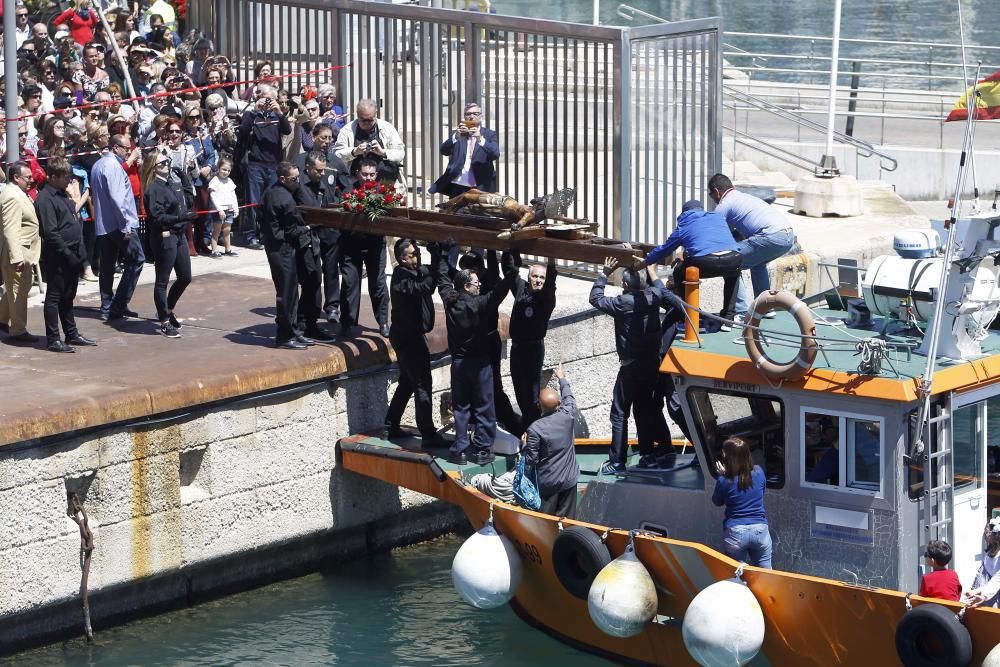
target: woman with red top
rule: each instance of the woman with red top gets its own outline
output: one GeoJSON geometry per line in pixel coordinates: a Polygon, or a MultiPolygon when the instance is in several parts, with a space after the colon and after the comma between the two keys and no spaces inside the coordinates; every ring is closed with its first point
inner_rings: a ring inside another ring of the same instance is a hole
{"type": "Polygon", "coordinates": [[[64,24],[68,26],[71,36],[78,45],[83,46],[93,41],[94,31],[99,22],[97,15],[90,7],[90,0],[74,0],[74,6],[68,9],[54,19],[52,25],[64,24]]]}

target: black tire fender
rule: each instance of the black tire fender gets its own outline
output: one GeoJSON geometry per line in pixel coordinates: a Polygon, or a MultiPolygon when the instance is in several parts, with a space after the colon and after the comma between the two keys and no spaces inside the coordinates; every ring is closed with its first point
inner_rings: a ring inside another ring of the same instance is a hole
{"type": "Polygon", "coordinates": [[[551,557],[556,576],[567,592],[580,599],[587,600],[591,585],[599,572],[612,561],[610,553],[600,537],[591,530],[582,526],[571,526],[561,531],[554,541],[551,557]]]}
{"type": "Polygon", "coordinates": [[[951,609],[937,604],[921,604],[906,613],[899,622],[895,635],[897,653],[904,667],[964,667],[970,663],[973,651],[972,642],[969,632],[951,609]]]}

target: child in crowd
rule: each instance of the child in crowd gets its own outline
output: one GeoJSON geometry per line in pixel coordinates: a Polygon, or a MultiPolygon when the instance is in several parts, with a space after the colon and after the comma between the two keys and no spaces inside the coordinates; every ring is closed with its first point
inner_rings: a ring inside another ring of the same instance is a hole
{"type": "Polygon", "coordinates": [[[933,570],[922,577],[919,595],[933,598],[957,601],[961,599],[962,586],[955,571],[946,569],[952,558],[952,548],[947,542],[940,540],[934,540],[928,543],[924,555],[927,566],[933,570]]]}
{"type": "Polygon", "coordinates": [[[219,159],[217,165],[217,173],[211,180],[209,184],[209,191],[213,207],[218,213],[217,221],[213,222],[211,241],[211,256],[217,258],[221,257],[223,253],[218,250],[218,242],[221,234],[226,256],[234,256],[238,254],[232,250],[230,244],[232,223],[239,213],[235,182],[229,178],[233,165],[232,158],[225,156],[219,159]]]}

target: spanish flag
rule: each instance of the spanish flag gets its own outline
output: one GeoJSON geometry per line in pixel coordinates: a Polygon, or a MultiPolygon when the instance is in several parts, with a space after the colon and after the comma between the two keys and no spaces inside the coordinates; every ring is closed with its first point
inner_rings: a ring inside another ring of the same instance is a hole
{"type": "MultiPolygon", "coordinates": [[[[980,81],[976,89],[978,96],[976,102],[976,120],[985,120],[1000,119],[1000,70],[980,81]]],[[[966,93],[961,96],[944,122],[966,120],[968,117],[968,99],[974,89],[970,87],[966,93]]]]}

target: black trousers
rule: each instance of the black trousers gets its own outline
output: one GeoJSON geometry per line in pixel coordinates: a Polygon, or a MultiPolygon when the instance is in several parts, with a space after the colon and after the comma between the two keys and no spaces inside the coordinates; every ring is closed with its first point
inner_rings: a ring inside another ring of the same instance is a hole
{"type": "Polygon", "coordinates": [[[77,336],[78,332],[73,311],[73,303],[76,295],[82,264],[74,264],[58,253],[46,251],[42,253],[40,263],[47,278],[46,290],[43,305],[43,314],[45,325],[47,344],[51,345],[60,339],[60,323],[67,339],[77,336]]]}
{"type": "Polygon", "coordinates": [[[319,241],[314,236],[311,247],[298,248],[295,254],[297,281],[302,293],[298,301],[297,318],[299,331],[315,326],[319,317],[322,301],[321,289],[322,271],[319,254],[319,241]]]}
{"type": "Polygon", "coordinates": [[[451,368],[451,387],[452,405],[455,427],[455,440],[450,450],[452,454],[458,454],[470,446],[469,426],[473,428],[471,442],[476,452],[490,450],[496,438],[496,419],[494,407],[492,368],[490,360],[484,357],[453,357],[451,368]]]}
{"type": "Polygon", "coordinates": [[[99,289],[101,297],[101,311],[106,314],[123,314],[130,302],[145,262],[145,254],[138,230],[133,231],[127,238],[121,231],[114,230],[96,238],[102,260],[99,276],[99,289]],[[124,266],[117,289],[113,289],[116,262],[120,259],[124,266]]]}
{"type": "Polygon", "coordinates": [[[436,432],[432,416],[432,380],[429,350],[424,336],[420,334],[410,333],[404,335],[394,334],[390,332],[390,341],[396,353],[400,374],[398,383],[389,405],[385,420],[386,427],[398,427],[407,403],[412,396],[415,401],[415,413],[417,426],[422,436],[430,436],[436,432]]]}
{"type": "Polygon", "coordinates": [[[610,415],[612,434],[609,460],[619,465],[624,465],[627,457],[628,443],[628,419],[630,411],[635,419],[637,436],[641,455],[653,452],[651,417],[653,406],[653,397],[657,375],[656,357],[646,360],[637,360],[620,366],[613,392],[613,400],[610,415]]]}
{"type": "Polygon", "coordinates": [[[343,328],[358,325],[360,307],[362,266],[367,272],[369,293],[375,318],[379,325],[387,323],[389,300],[385,274],[386,263],[385,242],[384,237],[364,234],[341,235],[341,258],[340,265],[342,274],[340,315],[343,328]]]}
{"type": "Polygon", "coordinates": [[[509,398],[503,388],[500,364],[501,360],[503,344],[498,332],[494,331],[490,335],[490,344],[493,390],[493,398],[496,420],[506,428],[510,433],[520,436],[523,432],[521,418],[515,411],[509,398]]]}
{"type": "Polygon", "coordinates": [[[706,255],[695,257],[689,257],[675,267],[673,275],[674,283],[674,291],[683,298],[684,283],[684,271],[689,265],[699,268],[701,278],[724,277],[723,298],[723,306],[720,316],[727,319],[732,319],[735,312],[735,299],[742,262],[742,256],[735,251],[719,255],[706,255]]]}
{"type": "Polygon", "coordinates": [[[154,257],[155,279],[153,298],[159,321],[166,322],[181,296],[191,281],[192,277],[189,249],[186,233],[172,234],[164,238],[160,232],[154,232],[151,237],[151,245],[154,257]],[[167,286],[172,271],[176,272],[176,278],[168,293],[167,286]]]}
{"type": "Polygon", "coordinates": [[[521,428],[523,432],[526,428],[541,415],[538,405],[538,399],[541,388],[541,373],[544,360],[545,350],[544,340],[522,342],[512,341],[510,351],[510,361],[511,377],[514,389],[515,399],[521,413],[521,428]]]}
{"type": "Polygon", "coordinates": [[[340,307],[341,291],[339,231],[327,228],[317,231],[319,241],[320,255],[322,267],[323,295],[323,301],[322,310],[332,315],[333,319],[339,320],[340,314],[340,307]]]}
{"type": "Polygon", "coordinates": [[[540,512],[558,517],[571,518],[575,518],[576,507],[577,503],[577,491],[576,484],[570,488],[542,498],[540,512]]]}
{"type": "Polygon", "coordinates": [[[275,320],[277,325],[276,342],[280,344],[289,340],[302,333],[297,327],[298,285],[296,251],[289,243],[281,243],[268,246],[265,250],[276,294],[276,316],[275,320]]]}

